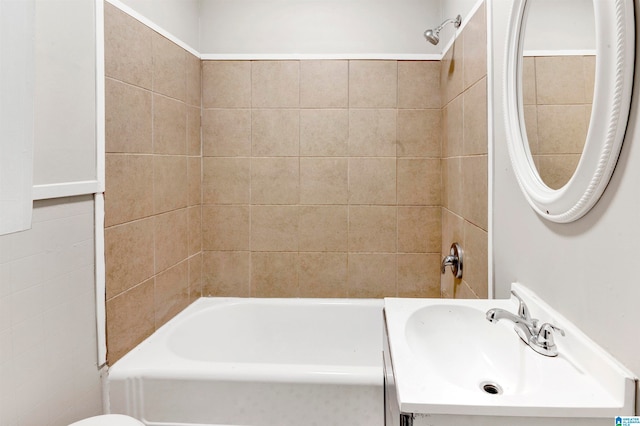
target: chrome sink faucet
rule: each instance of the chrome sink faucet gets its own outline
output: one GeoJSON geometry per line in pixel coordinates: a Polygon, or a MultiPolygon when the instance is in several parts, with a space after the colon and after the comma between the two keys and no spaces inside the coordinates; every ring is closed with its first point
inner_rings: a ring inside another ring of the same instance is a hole
{"type": "Polygon", "coordinates": [[[558,355],[558,351],[554,338],[553,331],[559,332],[563,337],[565,334],[563,330],[547,322],[538,328],[538,320],[531,318],[529,310],[526,304],[520,296],[513,290],[510,292],[519,300],[519,305],[517,315],[500,308],[493,308],[488,310],[486,314],[486,319],[494,324],[503,318],[514,322],[514,330],[523,341],[534,350],[543,355],[552,357],[558,355]]]}

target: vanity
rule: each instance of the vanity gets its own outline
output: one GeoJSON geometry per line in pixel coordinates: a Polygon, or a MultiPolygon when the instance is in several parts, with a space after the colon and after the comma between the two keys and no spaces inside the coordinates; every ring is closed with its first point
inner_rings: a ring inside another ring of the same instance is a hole
{"type": "MultiPolygon", "coordinates": [[[[570,321],[521,283],[512,283],[510,298],[498,300],[424,299],[386,298],[384,310],[384,385],[385,425],[390,426],[537,426],[612,425],[615,418],[636,415],[636,391],[638,383],[636,376],[570,321]]],[[[559,37],[547,34],[558,29],[572,29],[578,25],[576,7],[563,16],[548,12],[551,5],[566,7],[570,2],[531,0],[504,0],[511,8],[506,40],[502,87],[501,97],[492,100],[502,104],[505,140],[514,175],[522,194],[541,222],[554,232],[562,233],[561,225],[579,221],[598,203],[614,171],[625,135],[629,113],[635,62],[635,33],[634,2],[630,0],[585,1],[581,3],[594,25],[586,32],[593,35],[594,47],[588,51],[569,47],[558,53],[559,37]],[[552,56],[575,56],[566,61],[583,64],[593,82],[592,89],[578,83],[577,99],[559,102],[570,107],[565,110],[544,97],[550,93],[557,97],[556,88],[577,80],[576,72],[548,72],[552,56]],[[570,152],[554,143],[567,138],[557,134],[577,121],[585,125],[570,152]],[[538,45],[526,47],[526,26],[537,20],[538,24],[556,23],[538,28],[531,34],[550,40],[556,50],[538,45]],[[534,84],[526,86],[527,63],[542,74],[552,75],[550,88],[539,84],[544,78],[533,77],[534,84]],[[585,112],[581,119],[558,119],[555,127],[543,127],[545,117],[557,118],[576,111],[585,112]],[[560,156],[570,157],[574,160],[560,179],[553,174],[560,156]],[[541,7],[546,11],[536,17],[535,9],[541,7]]],[[[572,227],[565,237],[567,241],[584,231],[585,227],[572,227]]],[[[460,257],[451,250],[451,259],[445,258],[444,267],[460,257]]],[[[607,321],[594,311],[589,321],[607,321]]],[[[568,285],[566,278],[555,285],[568,285]]],[[[577,278],[571,285],[578,286],[582,283],[577,278]]],[[[552,260],[561,265],[562,259],[557,257],[552,260]]],[[[576,304],[580,296],[576,290],[576,304]]]]}
{"type": "Polygon", "coordinates": [[[470,300],[386,298],[384,313],[384,375],[385,421],[387,426],[542,425],[609,425],[616,416],[633,416],[635,409],[635,376],[592,341],[574,325],[521,284],[514,283],[512,298],[503,300],[470,300]],[[545,324],[553,325],[552,332],[544,337],[550,340],[553,351],[546,355],[524,342],[518,331],[523,305],[536,332],[546,329],[545,324]],[[500,319],[489,321],[496,311],[504,315],[500,319]]]}

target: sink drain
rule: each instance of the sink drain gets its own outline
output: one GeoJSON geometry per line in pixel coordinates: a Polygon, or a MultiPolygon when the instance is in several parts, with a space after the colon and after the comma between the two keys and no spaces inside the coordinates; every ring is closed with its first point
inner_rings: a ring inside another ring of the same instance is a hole
{"type": "Polygon", "coordinates": [[[502,389],[498,384],[490,382],[484,382],[480,384],[481,389],[486,393],[494,395],[498,394],[502,394],[503,390],[502,389]]]}

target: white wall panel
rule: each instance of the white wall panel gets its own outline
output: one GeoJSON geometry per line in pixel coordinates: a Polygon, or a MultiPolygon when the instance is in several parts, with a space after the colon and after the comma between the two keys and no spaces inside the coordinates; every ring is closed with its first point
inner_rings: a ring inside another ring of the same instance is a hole
{"type": "Polygon", "coordinates": [[[95,2],[84,0],[36,0],[36,53],[34,185],[44,185],[96,180],[96,45],[95,2]]]}
{"type": "Polygon", "coordinates": [[[33,147],[34,131],[33,127],[34,107],[34,52],[33,39],[35,31],[35,8],[34,1],[20,1],[0,0],[0,235],[27,229],[31,226],[31,190],[33,177],[33,147]]]}
{"type": "Polygon", "coordinates": [[[34,202],[33,228],[29,230],[0,237],[0,424],[23,426],[51,424],[64,425],[102,412],[101,385],[97,362],[94,260],[94,227],[93,196],[69,198],[34,202]]]}

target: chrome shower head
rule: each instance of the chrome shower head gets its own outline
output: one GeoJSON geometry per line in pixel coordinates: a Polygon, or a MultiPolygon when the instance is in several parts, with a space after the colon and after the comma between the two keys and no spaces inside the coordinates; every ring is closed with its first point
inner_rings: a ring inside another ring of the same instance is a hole
{"type": "Polygon", "coordinates": [[[439,34],[430,29],[429,29],[424,32],[424,36],[426,39],[428,41],[434,45],[437,45],[439,42],[439,34]]]}
{"type": "Polygon", "coordinates": [[[434,45],[438,44],[440,39],[439,36],[440,31],[449,23],[453,23],[455,28],[459,28],[461,24],[461,15],[458,15],[455,20],[453,19],[449,19],[445,21],[440,25],[434,29],[427,29],[424,33],[425,39],[434,45]]]}

